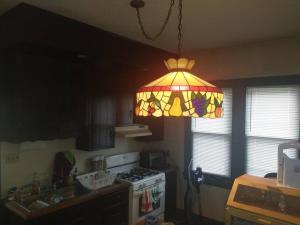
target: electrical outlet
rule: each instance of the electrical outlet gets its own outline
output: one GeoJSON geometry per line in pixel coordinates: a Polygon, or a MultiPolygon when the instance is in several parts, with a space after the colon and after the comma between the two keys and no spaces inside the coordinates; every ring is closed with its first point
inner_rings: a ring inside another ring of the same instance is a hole
{"type": "Polygon", "coordinates": [[[8,153],[5,155],[5,159],[6,163],[17,163],[19,160],[19,153],[17,152],[11,152],[13,153],[8,153]]]}

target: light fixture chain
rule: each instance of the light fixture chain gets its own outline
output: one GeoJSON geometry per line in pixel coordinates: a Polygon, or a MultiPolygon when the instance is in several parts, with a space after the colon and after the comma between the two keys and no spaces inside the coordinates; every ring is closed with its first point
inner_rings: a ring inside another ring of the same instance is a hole
{"type": "Polygon", "coordinates": [[[182,49],[182,0],[179,0],[178,7],[178,12],[179,10],[178,15],[178,50],[177,48],[178,52],[180,58],[181,57],[182,49]]]}
{"type": "Polygon", "coordinates": [[[168,13],[161,28],[157,34],[153,36],[149,35],[145,30],[140,13],[139,8],[136,8],[137,18],[138,16],[138,22],[141,30],[146,39],[154,41],[155,40],[160,36],[165,29],[171,15],[175,0],[170,0],[170,4],[169,8],[168,13]]]}

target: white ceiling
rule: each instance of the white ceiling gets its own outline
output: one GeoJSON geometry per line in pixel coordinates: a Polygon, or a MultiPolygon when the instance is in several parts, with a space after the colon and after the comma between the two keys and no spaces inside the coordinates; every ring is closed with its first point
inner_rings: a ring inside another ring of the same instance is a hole
{"type": "MultiPolygon", "coordinates": [[[[193,51],[204,48],[213,48],[278,38],[292,36],[300,34],[300,0],[183,0],[183,22],[184,40],[183,47],[184,51],[193,51]]],[[[154,46],[173,51],[176,51],[177,41],[177,6],[178,0],[176,2],[170,22],[162,36],[154,42],[146,41],[139,30],[135,10],[129,6],[130,0],[24,0],[22,1],[48,10],[83,22],[127,37],[142,42],[150,44],[154,46]]],[[[142,14],[146,28],[151,33],[157,31],[160,27],[165,17],[169,4],[169,0],[145,0],[147,6],[142,9],[142,14]]],[[[21,2],[20,0],[0,0],[0,14],[21,2]]]]}

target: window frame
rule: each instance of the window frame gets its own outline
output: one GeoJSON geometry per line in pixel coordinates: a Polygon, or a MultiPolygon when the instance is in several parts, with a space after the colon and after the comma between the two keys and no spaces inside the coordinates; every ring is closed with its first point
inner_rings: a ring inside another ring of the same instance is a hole
{"type": "MultiPolygon", "coordinates": [[[[231,158],[231,177],[226,177],[208,173],[204,173],[205,178],[204,183],[210,185],[216,186],[227,189],[231,189],[234,179],[246,173],[246,160],[247,154],[246,150],[247,146],[246,131],[246,91],[247,87],[275,86],[286,85],[300,85],[300,75],[286,75],[284,76],[258,77],[241,79],[219,80],[212,81],[210,82],[221,88],[232,88],[232,123],[231,146],[230,152],[231,158]]],[[[186,118],[185,123],[185,144],[184,171],[185,178],[187,174],[187,167],[192,157],[192,148],[193,136],[191,126],[191,118],[186,118]]],[[[298,139],[300,141],[300,135],[298,139]]]]}
{"type": "MultiPolygon", "coordinates": [[[[205,176],[205,183],[208,184],[216,184],[216,186],[220,186],[223,184],[225,184],[225,188],[226,187],[230,188],[231,186],[232,181],[231,176],[227,176],[219,174],[203,172],[205,176]]],[[[210,133],[208,134],[215,135],[220,135],[229,136],[229,144],[231,150],[232,146],[232,126],[231,129],[231,133],[229,134],[214,134],[210,133]]],[[[206,133],[204,132],[192,132],[191,130],[191,137],[190,141],[191,145],[191,157],[193,153],[192,145],[193,147],[193,133],[206,133]]],[[[233,88],[231,87],[223,87],[225,86],[221,87],[224,88],[231,89],[231,93],[232,97],[231,101],[232,105],[232,111],[233,109],[233,88]]],[[[230,161],[232,160],[231,151],[229,157],[230,157],[230,161]]],[[[192,119],[190,119],[190,128],[192,124],[192,119]]],[[[232,173],[232,169],[230,165],[230,174],[232,173]]],[[[233,110],[232,113],[232,119],[233,117],[233,110]]]]}

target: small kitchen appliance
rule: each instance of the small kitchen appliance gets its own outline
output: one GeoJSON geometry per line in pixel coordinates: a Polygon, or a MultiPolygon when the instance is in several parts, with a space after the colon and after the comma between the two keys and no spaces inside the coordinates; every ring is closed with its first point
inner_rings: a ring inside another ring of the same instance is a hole
{"type": "Polygon", "coordinates": [[[166,154],[164,151],[160,150],[153,150],[151,151],[144,151],[140,152],[140,164],[142,167],[154,169],[158,169],[158,170],[167,168],[167,163],[166,154]]]}
{"type": "Polygon", "coordinates": [[[145,150],[140,152],[140,166],[151,169],[160,171],[164,173],[165,175],[166,182],[165,183],[165,217],[169,218],[167,217],[173,216],[175,211],[176,211],[177,193],[177,168],[169,164],[167,158],[167,152],[162,150],[145,150]]]}
{"type": "Polygon", "coordinates": [[[129,192],[129,225],[134,225],[139,222],[143,220],[148,216],[153,216],[164,220],[165,198],[165,173],[145,168],[139,167],[140,153],[138,152],[133,152],[117,155],[109,156],[105,158],[106,172],[113,174],[117,174],[117,181],[128,183],[130,185],[129,192]]]}
{"type": "Polygon", "coordinates": [[[278,146],[278,170],[277,181],[279,185],[282,185],[294,188],[296,188],[300,189],[300,161],[299,157],[295,158],[290,158],[284,151],[284,150],[291,149],[295,149],[299,150],[300,148],[300,143],[283,143],[278,146]]]}

